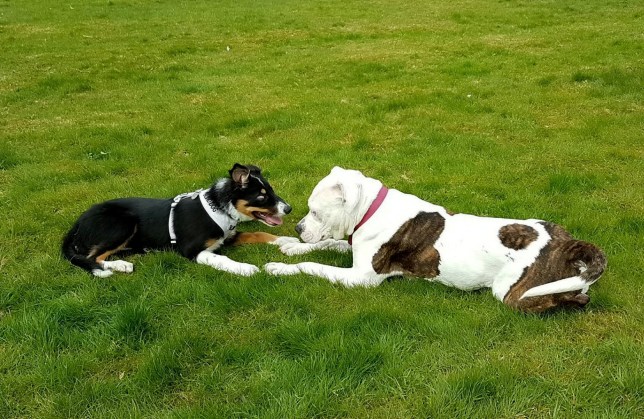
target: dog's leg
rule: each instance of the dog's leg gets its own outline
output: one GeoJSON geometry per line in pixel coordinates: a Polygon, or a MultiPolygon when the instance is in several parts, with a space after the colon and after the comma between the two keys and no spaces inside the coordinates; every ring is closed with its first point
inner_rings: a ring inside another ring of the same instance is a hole
{"type": "Polygon", "coordinates": [[[131,238],[131,235],[129,239],[120,246],[115,249],[109,250],[104,252],[95,259],[96,263],[103,269],[94,269],[91,271],[93,275],[101,278],[105,278],[111,276],[115,272],[132,273],[134,269],[134,265],[129,262],[121,260],[111,261],[107,261],[106,258],[124,249],[131,238]]]}
{"type": "Polygon", "coordinates": [[[292,275],[302,273],[324,278],[334,283],[340,283],[348,287],[355,286],[375,286],[380,284],[386,277],[385,275],[375,275],[361,271],[355,268],[345,268],[337,267],[310,262],[304,262],[296,264],[270,263],[265,265],[265,270],[272,275],[292,275]]]}
{"type": "Polygon", "coordinates": [[[308,253],[315,250],[333,250],[344,253],[351,251],[351,247],[346,240],[340,240],[328,239],[315,243],[303,243],[290,241],[279,245],[282,252],[283,253],[290,256],[308,253]]]}
{"type": "Polygon", "coordinates": [[[128,273],[132,273],[134,269],[134,265],[129,262],[121,260],[114,261],[106,261],[102,262],[102,266],[104,270],[119,272],[128,273]]]}
{"type": "Polygon", "coordinates": [[[272,244],[274,245],[281,246],[288,243],[299,243],[298,239],[294,237],[280,236],[276,236],[268,233],[260,232],[249,233],[247,232],[243,232],[235,235],[234,239],[232,239],[232,244],[235,245],[247,244],[262,243],[272,244]]]}
{"type": "Polygon", "coordinates": [[[105,278],[111,276],[113,273],[114,272],[110,270],[98,269],[94,269],[91,271],[92,275],[93,275],[100,278],[105,278]]]}
{"type": "Polygon", "coordinates": [[[250,276],[260,271],[259,268],[251,264],[236,262],[225,256],[212,253],[208,251],[202,251],[197,255],[196,260],[197,263],[210,266],[216,269],[243,276],[250,276]]]}

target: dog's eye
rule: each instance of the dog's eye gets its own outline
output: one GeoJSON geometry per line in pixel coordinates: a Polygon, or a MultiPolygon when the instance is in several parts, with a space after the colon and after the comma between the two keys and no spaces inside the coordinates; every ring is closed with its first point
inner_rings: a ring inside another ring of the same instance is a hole
{"type": "Polygon", "coordinates": [[[263,195],[259,195],[257,198],[257,200],[262,201],[264,201],[266,198],[267,197],[263,195]]]}
{"type": "Polygon", "coordinates": [[[316,218],[317,218],[318,215],[316,211],[311,211],[312,216],[316,218]]]}

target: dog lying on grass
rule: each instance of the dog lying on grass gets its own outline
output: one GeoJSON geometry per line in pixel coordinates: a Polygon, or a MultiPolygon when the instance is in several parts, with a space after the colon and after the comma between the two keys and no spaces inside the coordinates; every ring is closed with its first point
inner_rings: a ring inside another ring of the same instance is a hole
{"type": "Polygon", "coordinates": [[[279,237],[262,232],[252,233],[238,233],[235,229],[239,222],[258,220],[269,226],[282,225],[282,217],[291,212],[291,207],[276,194],[257,166],[235,164],[229,172],[229,177],[220,179],[208,189],[179,195],[169,199],[127,198],[115,199],[98,204],[83,213],[64,238],[62,249],[63,255],[72,263],[99,277],[108,277],[114,272],[133,272],[133,264],[124,260],[107,261],[108,257],[119,252],[142,253],[151,250],[173,250],[188,258],[222,271],[248,276],[260,271],[255,265],[237,262],[213,252],[225,244],[265,243],[282,244],[298,240],[290,237],[279,237]]]}
{"type": "Polygon", "coordinates": [[[584,307],[589,301],[586,291],[602,274],[606,265],[605,254],[595,245],[575,239],[559,225],[539,220],[519,220],[492,218],[463,214],[451,214],[444,208],[396,190],[385,188],[380,181],[366,177],[361,172],[335,167],[314,189],[308,201],[309,212],[298,224],[296,229],[304,243],[283,243],[280,247],[283,252],[290,255],[307,253],[317,249],[330,249],[353,252],[353,267],[343,268],[308,262],[295,264],[269,263],[264,268],[272,275],[310,274],[349,286],[376,286],[390,276],[409,275],[422,277],[464,290],[490,287],[495,297],[511,307],[526,312],[540,312],[557,307],[584,307]],[[349,241],[342,240],[348,234],[349,241]]]}

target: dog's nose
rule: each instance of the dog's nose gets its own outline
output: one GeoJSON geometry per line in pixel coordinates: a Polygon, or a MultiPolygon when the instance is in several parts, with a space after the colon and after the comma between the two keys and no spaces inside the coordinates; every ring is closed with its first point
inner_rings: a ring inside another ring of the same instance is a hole
{"type": "Polygon", "coordinates": [[[303,230],[303,222],[302,224],[301,222],[296,225],[295,229],[298,234],[301,234],[303,230]]]}
{"type": "Polygon", "coordinates": [[[287,214],[291,213],[292,209],[293,208],[289,205],[285,203],[284,212],[286,214],[287,214]]]}

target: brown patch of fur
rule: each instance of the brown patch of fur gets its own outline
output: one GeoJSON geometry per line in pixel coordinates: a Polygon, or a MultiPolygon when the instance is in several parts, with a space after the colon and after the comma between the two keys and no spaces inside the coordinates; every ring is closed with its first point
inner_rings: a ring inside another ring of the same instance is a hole
{"type": "Polygon", "coordinates": [[[602,252],[595,246],[589,243],[573,239],[571,235],[561,227],[553,223],[543,222],[544,226],[552,238],[541,251],[534,263],[526,268],[521,277],[510,289],[504,298],[504,303],[516,309],[527,312],[540,312],[559,306],[583,307],[590,299],[584,294],[580,294],[582,290],[527,298],[521,300],[520,297],[528,290],[534,287],[566,278],[579,275],[580,262],[588,266],[587,272],[580,275],[590,282],[596,280],[601,274],[605,266],[605,258],[602,252]]]}
{"type": "Polygon", "coordinates": [[[205,248],[208,249],[209,249],[216,245],[221,239],[207,239],[204,244],[205,248]]]}
{"type": "Polygon", "coordinates": [[[277,239],[277,236],[268,233],[260,232],[254,232],[252,233],[244,232],[236,235],[235,239],[233,243],[235,245],[247,244],[262,243],[268,243],[272,242],[277,239]]]}
{"type": "Polygon", "coordinates": [[[128,239],[128,240],[116,248],[111,250],[106,251],[100,255],[95,258],[96,262],[101,263],[105,261],[108,257],[121,251],[125,249],[130,239],[128,239]]]}
{"type": "Polygon", "coordinates": [[[440,258],[438,251],[434,248],[434,244],[444,229],[445,219],[438,213],[421,212],[415,217],[407,221],[388,242],[383,245],[374,256],[372,260],[372,265],[377,273],[382,274],[394,272],[402,272],[408,274],[430,278],[438,275],[440,258]]]}
{"type": "Polygon", "coordinates": [[[91,258],[95,258],[95,261],[101,264],[110,256],[126,249],[128,244],[137,232],[138,228],[135,226],[132,234],[120,245],[113,249],[105,250],[101,255],[94,257],[99,252],[106,247],[99,245],[93,246],[87,257],[91,259],[91,258]]]}
{"type": "Polygon", "coordinates": [[[263,208],[248,206],[248,201],[242,200],[238,200],[235,206],[236,210],[241,213],[249,217],[255,218],[252,212],[258,212],[268,214],[272,214],[272,212],[266,208],[263,208]]]}
{"type": "Polygon", "coordinates": [[[524,249],[538,238],[538,232],[532,227],[522,224],[515,223],[504,226],[499,230],[499,234],[498,236],[501,242],[505,247],[516,250],[524,249]]]}

